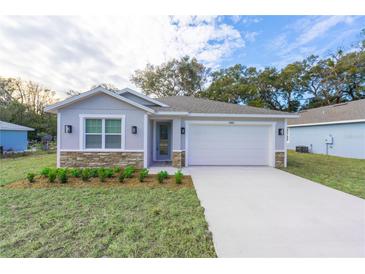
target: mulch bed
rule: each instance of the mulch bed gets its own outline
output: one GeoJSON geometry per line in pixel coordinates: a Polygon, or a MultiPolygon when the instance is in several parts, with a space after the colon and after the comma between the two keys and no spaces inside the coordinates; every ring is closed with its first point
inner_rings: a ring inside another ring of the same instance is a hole
{"type": "Polygon", "coordinates": [[[107,178],[104,182],[100,182],[99,178],[91,178],[86,183],[79,178],[69,177],[68,182],[63,184],[58,182],[57,180],[53,183],[48,182],[48,179],[42,176],[35,176],[35,183],[29,183],[26,179],[14,182],[4,186],[4,188],[16,189],[27,188],[39,189],[42,188],[67,187],[73,187],[77,188],[84,187],[126,187],[128,188],[145,187],[157,188],[162,187],[173,189],[189,188],[193,188],[193,184],[191,176],[184,176],[181,184],[176,184],[174,176],[169,176],[161,185],[158,181],[156,175],[149,175],[145,178],[144,182],[139,182],[138,176],[136,173],[135,177],[126,179],[122,183],[118,181],[118,177],[107,178]]]}

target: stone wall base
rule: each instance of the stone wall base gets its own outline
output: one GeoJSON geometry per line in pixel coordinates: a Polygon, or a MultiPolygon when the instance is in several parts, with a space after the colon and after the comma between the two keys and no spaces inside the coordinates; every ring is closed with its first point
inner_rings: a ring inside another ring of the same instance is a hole
{"type": "Polygon", "coordinates": [[[143,168],[143,158],[144,152],[67,152],[61,151],[60,156],[60,167],[106,167],[122,166],[132,165],[138,168],[143,168]]]}
{"type": "Polygon", "coordinates": [[[178,168],[180,168],[185,167],[185,151],[173,151],[172,166],[178,168]]]}
{"type": "Polygon", "coordinates": [[[281,168],[285,166],[285,152],[275,152],[275,167],[280,168],[281,168]]]}

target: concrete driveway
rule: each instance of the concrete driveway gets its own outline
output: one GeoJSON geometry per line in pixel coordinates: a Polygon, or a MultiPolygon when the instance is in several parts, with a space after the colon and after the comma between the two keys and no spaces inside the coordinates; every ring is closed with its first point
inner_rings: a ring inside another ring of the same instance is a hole
{"type": "Polygon", "coordinates": [[[219,257],[365,257],[365,200],[324,186],[273,168],[265,167],[190,167],[186,170],[192,175],[198,196],[205,210],[205,214],[210,228],[217,253],[219,257]]]}

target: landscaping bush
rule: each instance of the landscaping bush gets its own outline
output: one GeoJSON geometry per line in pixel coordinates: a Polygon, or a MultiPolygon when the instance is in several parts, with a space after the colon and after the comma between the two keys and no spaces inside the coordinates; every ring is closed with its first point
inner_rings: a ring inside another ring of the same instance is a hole
{"type": "Polygon", "coordinates": [[[35,174],[33,173],[28,173],[27,175],[27,179],[29,183],[33,183],[35,181],[34,177],[35,179],[35,174]]]}
{"type": "Polygon", "coordinates": [[[91,168],[90,170],[89,168],[90,176],[91,177],[95,178],[98,177],[98,169],[96,168],[91,168]]]}
{"type": "Polygon", "coordinates": [[[104,169],[106,177],[109,178],[113,177],[114,173],[113,169],[109,168],[106,168],[104,169]]]}
{"type": "Polygon", "coordinates": [[[48,174],[48,181],[51,183],[55,182],[55,181],[57,177],[57,170],[55,169],[51,169],[48,174]]]}
{"type": "Polygon", "coordinates": [[[133,166],[127,166],[124,170],[123,172],[124,178],[130,178],[132,177],[134,172],[135,172],[135,170],[133,166]]]}
{"type": "Polygon", "coordinates": [[[98,171],[98,175],[100,182],[105,182],[107,176],[104,168],[99,168],[98,171]]]}
{"type": "Polygon", "coordinates": [[[90,169],[88,168],[84,168],[83,170],[82,168],[81,177],[82,181],[86,181],[85,182],[89,180],[91,176],[90,171],[90,169]]]}
{"type": "Polygon", "coordinates": [[[51,168],[47,167],[45,169],[44,167],[41,171],[41,175],[45,177],[48,177],[49,171],[50,173],[51,168]]]}
{"type": "Polygon", "coordinates": [[[181,170],[178,170],[175,174],[175,180],[176,184],[181,184],[182,182],[183,176],[183,172],[182,174],[181,170]]]}
{"type": "Polygon", "coordinates": [[[58,173],[62,172],[60,173],[65,172],[66,172],[69,170],[65,168],[57,168],[56,171],[58,173]]]}
{"type": "Polygon", "coordinates": [[[71,176],[77,178],[79,178],[81,175],[81,170],[77,168],[73,168],[72,170],[71,168],[71,176]]]}
{"type": "Polygon", "coordinates": [[[58,170],[57,175],[60,182],[61,183],[67,183],[68,179],[67,170],[63,169],[59,169],[61,170],[58,170]]]}
{"type": "Polygon", "coordinates": [[[141,170],[139,174],[139,181],[142,182],[143,182],[146,177],[148,176],[149,170],[146,168],[145,168],[141,170]]]}
{"type": "Polygon", "coordinates": [[[164,170],[160,171],[157,175],[159,183],[160,183],[162,184],[167,177],[168,179],[168,172],[164,170]]]}

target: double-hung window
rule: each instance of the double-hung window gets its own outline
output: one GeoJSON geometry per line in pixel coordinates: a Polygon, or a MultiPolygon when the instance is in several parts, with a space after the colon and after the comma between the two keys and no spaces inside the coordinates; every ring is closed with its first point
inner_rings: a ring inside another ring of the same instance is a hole
{"type": "Polygon", "coordinates": [[[85,118],[84,123],[85,127],[84,136],[84,149],[122,149],[122,119],[116,118],[85,118]]]}

